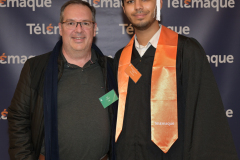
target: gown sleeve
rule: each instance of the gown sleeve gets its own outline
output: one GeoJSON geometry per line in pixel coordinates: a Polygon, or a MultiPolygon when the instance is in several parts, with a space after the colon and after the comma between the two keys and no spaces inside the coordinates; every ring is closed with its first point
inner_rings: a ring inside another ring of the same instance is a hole
{"type": "Polygon", "coordinates": [[[182,50],[182,60],[181,64],[182,74],[182,82],[184,94],[186,98],[185,114],[184,127],[184,160],[215,160],[219,159],[224,160],[238,160],[238,159],[232,136],[225,113],[223,105],[216,81],[212,72],[210,65],[207,60],[205,52],[199,43],[195,39],[189,38],[185,41],[182,50]]]}

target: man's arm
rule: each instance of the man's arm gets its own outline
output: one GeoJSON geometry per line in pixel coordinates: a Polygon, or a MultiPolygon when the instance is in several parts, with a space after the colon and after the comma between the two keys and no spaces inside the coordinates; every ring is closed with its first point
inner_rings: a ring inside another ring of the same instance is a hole
{"type": "Polygon", "coordinates": [[[31,76],[29,62],[27,61],[24,65],[24,66],[21,72],[20,78],[17,85],[11,104],[8,108],[8,113],[9,135],[9,151],[10,159],[13,160],[32,160],[36,159],[31,138],[31,131],[30,110],[31,90],[30,86],[31,80],[31,76]]]}
{"type": "Polygon", "coordinates": [[[220,94],[213,74],[210,65],[207,60],[206,55],[203,49],[199,43],[194,39],[188,39],[185,43],[183,48],[182,77],[182,81],[186,98],[185,123],[184,150],[185,152],[184,159],[207,160],[219,159],[224,160],[236,160],[238,159],[232,137],[231,133],[225,113],[220,94]]]}

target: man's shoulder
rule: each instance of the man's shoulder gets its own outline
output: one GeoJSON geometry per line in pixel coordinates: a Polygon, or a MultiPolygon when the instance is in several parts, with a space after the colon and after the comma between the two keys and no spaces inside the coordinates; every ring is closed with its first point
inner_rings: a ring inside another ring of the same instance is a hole
{"type": "Polygon", "coordinates": [[[28,59],[26,63],[28,63],[29,66],[32,73],[34,72],[44,70],[42,69],[46,68],[51,52],[47,52],[47,53],[33,57],[29,59],[28,59]]]}
{"type": "Polygon", "coordinates": [[[31,58],[29,59],[28,60],[30,64],[30,66],[35,66],[38,65],[36,66],[42,65],[46,65],[50,56],[52,52],[52,51],[45,53],[31,58]]]}
{"type": "Polygon", "coordinates": [[[42,62],[44,62],[46,59],[47,61],[52,51],[45,53],[31,58],[27,60],[31,63],[42,62]]]}
{"type": "Polygon", "coordinates": [[[181,35],[179,35],[178,40],[178,53],[182,53],[182,56],[188,59],[194,59],[199,60],[206,57],[206,54],[203,48],[199,42],[194,38],[188,37],[181,35]]]}
{"type": "Polygon", "coordinates": [[[115,55],[114,59],[120,60],[119,59],[121,54],[124,48],[124,47],[120,49],[115,53],[115,55]]]}
{"type": "Polygon", "coordinates": [[[178,46],[182,43],[184,45],[190,45],[190,47],[193,47],[200,48],[198,47],[202,48],[202,46],[200,44],[195,38],[189,37],[182,35],[179,34],[178,37],[178,46]]]}

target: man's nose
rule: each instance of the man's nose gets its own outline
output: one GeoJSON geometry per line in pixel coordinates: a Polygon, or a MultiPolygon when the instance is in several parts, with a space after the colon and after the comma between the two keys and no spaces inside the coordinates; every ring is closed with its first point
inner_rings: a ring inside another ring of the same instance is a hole
{"type": "Polygon", "coordinates": [[[80,32],[82,31],[82,26],[81,22],[77,22],[76,26],[75,31],[80,32]],[[78,26],[78,24],[79,24],[79,25],[78,26]]]}
{"type": "Polygon", "coordinates": [[[135,9],[137,10],[141,9],[139,10],[143,9],[143,7],[142,0],[135,0],[135,9]]]}

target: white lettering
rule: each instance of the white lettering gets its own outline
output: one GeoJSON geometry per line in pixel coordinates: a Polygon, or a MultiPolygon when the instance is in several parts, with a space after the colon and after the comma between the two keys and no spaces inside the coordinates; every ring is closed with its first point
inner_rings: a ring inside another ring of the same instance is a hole
{"type": "Polygon", "coordinates": [[[40,4],[39,5],[39,0],[36,0],[36,7],[43,7],[43,1],[40,0],[40,4]]]}
{"type": "Polygon", "coordinates": [[[45,0],[44,4],[46,8],[47,7],[50,8],[52,3],[52,1],[50,0],[45,0]]]}
{"type": "Polygon", "coordinates": [[[221,3],[220,2],[220,7],[223,8],[227,8],[228,4],[227,6],[227,1],[225,0],[225,4],[221,3]]]}
{"type": "Polygon", "coordinates": [[[207,0],[204,5],[204,8],[211,8],[211,4],[209,0],[207,0]]]}
{"type": "Polygon", "coordinates": [[[135,32],[132,31],[134,31],[134,27],[133,29],[132,24],[130,24],[126,29],[127,34],[131,35],[135,32]]]}
{"type": "Polygon", "coordinates": [[[226,116],[229,118],[233,117],[233,110],[229,109],[226,111],[226,116]]]}
{"type": "Polygon", "coordinates": [[[111,7],[116,8],[120,8],[122,5],[122,1],[120,0],[82,0],[86,2],[88,2],[91,6],[93,3],[93,7],[98,8],[113,8],[111,7]]]}
{"type": "Polygon", "coordinates": [[[228,55],[227,58],[227,62],[229,63],[233,63],[234,58],[233,55],[228,55]]]}
{"type": "Polygon", "coordinates": [[[234,4],[235,6],[235,1],[234,0],[230,0],[228,3],[228,5],[230,8],[234,8],[235,7],[234,4]]]}
{"type": "Polygon", "coordinates": [[[129,27],[128,24],[119,24],[119,26],[122,26],[122,34],[125,34],[125,29],[126,31],[126,33],[130,35],[134,34],[134,27],[133,29],[132,24],[129,24],[129,27]],[[125,28],[126,26],[126,30],[125,28]],[[127,28],[127,26],[128,26],[128,27],[127,28]]]}
{"type": "Polygon", "coordinates": [[[35,0],[28,0],[27,3],[28,7],[32,7],[32,10],[35,11],[35,0]],[[31,3],[30,4],[30,2],[31,2],[31,3]]]}
{"type": "Polygon", "coordinates": [[[168,28],[178,33],[179,34],[183,34],[187,35],[190,34],[190,28],[187,26],[181,27],[183,26],[169,26],[166,28],[168,28]]]}
{"type": "Polygon", "coordinates": [[[8,118],[2,115],[0,119],[6,120],[8,118]]]}
{"type": "Polygon", "coordinates": [[[128,26],[128,24],[119,24],[119,26],[122,26],[122,34],[125,34],[125,26],[128,26]]]}
{"type": "Polygon", "coordinates": [[[211,4],[214,9],[215,7],[218,12],[219,10],[219,0],[212,0],[211,4]],[[214,6],[214,4],[215,4],[215,5],[214,6]]]}
{"type": "Polygon", "coordinates": [[[45,25],[46,24],[42,24],[42,34],[46,35],[44,34],[46,34],[45,25]]]}
{"type": "Polygon", "coordinates": [[[7,64],[7,61],[0,60],[0,64],[7,64]]]}
{"type": "Polygon", "coordinates": [[[0,3],[0,7],[20,7],[22,8],[27,7],[32,8],[32,11],[35,11],[36,6],[37,8],[44,7],[51,7],[52,3],[52,1],[50,0],[6,0],[6,4],[2,3],[4,4],[0,3]]]}
{"type": "Polygon", "coordinates": [[[196,8],[200,7],[199,6],[199,2],[201,5],[200,4],[201,7],[199,8],[203,8],[203,2],[200,0],[192,0],[192,5],[193,7],[195,3],[196,4],[196,8]]]}
{"type": "Polygon", "coordinates": [[[24,64],[26,62],[27,58],[27,56],[21,56],[21,61],[20,59],[21,64],[24,64]]]}
{"type": "Polygon", "coordinates": [[[101,0],[101,6],[103,6],[104,1],[105,3],[105,7],[108,8],[108,3],[110,3],[110,7],[112,8],[112,1],[110,0],[101,0]]]}
{"type": "Polygon", "coordinates": [[[218,67],[218,55],[212,55],[211,58],[211,62],[215,64],[215,67],[218,67]]]}
{"type": "Polygon", "coordinates": [[[7,6],[10,6],[10,2],[13,2],[11,4],[13,8],[14,6],[14,2],[16,2],[16,7],[20,7],[19,6],[18,0],[8,0],[7,2],[7,6]]]}
{"type": "Polygon", "coordinates": [[[51,22],[46,28],[45,25],[46,24],[42,24],[40,27],[39,22],[37,25],[33,23],[27,23],[26,26],[29,26],[29,34],[33,34],[33,33],[37,35],[43,34],[43,35],[47,34],[50,35],[55,34],[59,34],[59,26],[52,26],[51,22]]]}
{"type": "Polygon", "coordinates": [[[20,60],[19,62],[20,57],[18,56],[8,56],[8,62],[10,65],[11,61],[12,58],[12,64],[15,64],[15,59],[19,65],[20,60]]]}
{"type": "Polygon", "coordinates": [[[215,67],[219,67],[218,66],[220,62],[221,64],[224,63],[232,63],[234,62],[234,58],[233,55],[210,55],[212,56],[206,55],[209,62],[210,63],[216,64],[215,65],[215,67]]]}
{"type": "Polygon", "coordinates": [[[21,3],[20,1],[20,7],[26,7],[26,1],[22,1],[21,3]]]}
{"type": "Polygon", "coordinates": [[[1,60],[0,59],[0,64],[24,64],[25,63],[27,59],[34,57],[36,56],[32,55],[31,55],[28,57],[24,55],[20,56],[16,55],[15,56],[13,55],[9,55],[7,56],[5,61],[1,60]]]}
{"type": "Polygon", "coordinates": [[[234,8],[235,6],[235,0],[191,0],[168,0],[168,8],[172,8],[170,7],[177,8],[208,8],[212,8],[216,9],[217,13],[220,9],[221,8],[234,8]]]}
{"type": "Polygon", "coordinates": [[[120,8],[120,1],[118,0],[114,0],[114,5],[113,3],[114,8],[120,8]]]}
{"type": "Polygon", "coordinates": [[[172,1],[172,5],[174,8],[178,8],[179,7],[178,4],[179,6],[179,1],[178,0],[174,0],[172,1]]]}
{"type": "Polygon", "coordinates": [[[32,34],[32,27],[36,25],[33,23],[28,23],[25,25],[30,27],[29,28],[30,34],[32,34]]]}
{"type": "Polygon", "coordinates": [[[168,125],[169,126],[174,125],[174,122],[155,122],[155,125],[168,125]]]}
{"type": "Polygon", "coordinates": [[[34,55],[31,55],[27,58],[29,59],[35,57],[34,55]]]}
{"type": "Polygon", "coordinates": [[[34,33],[38,35],[41,34],[41,26],[40,28],[38,23],[36,27],[34,27],[34,33]]]}

